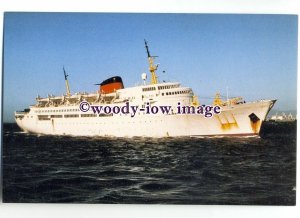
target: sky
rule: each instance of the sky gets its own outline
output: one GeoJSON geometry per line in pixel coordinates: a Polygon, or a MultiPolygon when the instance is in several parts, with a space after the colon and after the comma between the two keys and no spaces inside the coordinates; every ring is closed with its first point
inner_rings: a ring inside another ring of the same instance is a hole
{"type": "Polygon", "coordinates": [[[69,75],[71,93],[87,91],[94,92],[99,88],[95,85],[110,77],[118,75],[122,77],[125,87],[130,87],[142,83],[141,74],[147,71],[149,79],[147,56],[144,44],[144,38],[148,41],[151,55],[157,55],[156,62],[159,63],[158,74],[160,81],[180,82],[184,86],[191,87],[201,103],[210,104],[217,91],[226,96],[227,89],[230,97],[243,96],[246,101],[252,101],[262,99],[278,99],[273,109],[280,110],[296,110],[297,76],[297,35],[298,17],[294,15],[204,14],[106,13],[32,13],[10,12],[4,14],[4,46],[3,55],[4,59],[3,92],[3,122],[13,122],[13,115],[15,110],[22,110],[35,103],[36,96],[47,97],[48,94],[61,95],[66,93],[63,71],[63,66],[69,75]]]}

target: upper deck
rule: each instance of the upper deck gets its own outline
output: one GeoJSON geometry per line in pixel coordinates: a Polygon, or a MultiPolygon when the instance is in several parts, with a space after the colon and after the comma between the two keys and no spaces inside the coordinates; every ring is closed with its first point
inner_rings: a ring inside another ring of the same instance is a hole
{"type": "Polygon", "coordinates": [[[33,107],[49,107],[70,106],[74,106],[79,104],[80,102],[85,101],[89,102],[91,104],[113,104],[125,102],[127,101],[140,103],[141,102],[150,101],[154,99],[159,100],[164,99],[165,102],[176,97],[192,98],[193,92],[191,88],[185,87],[181,87],[180,83],[176,82],[166,82],[168,83],[163,83],[144,85],[120,89],[119,89],[112,93],[107,94],[95,93],[77,93],[73,95],[67,96],[68,95],[60,96],[56,96],[50,95],[46,98],[42,98],[38,97],[36,99],[37,103],[33,107]]]}

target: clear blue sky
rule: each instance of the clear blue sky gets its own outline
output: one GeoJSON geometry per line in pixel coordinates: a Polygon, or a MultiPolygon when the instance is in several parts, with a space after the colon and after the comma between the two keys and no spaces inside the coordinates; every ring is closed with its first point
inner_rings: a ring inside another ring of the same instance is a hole
{"type": "Polygon", "coordinates": [[[194,91],[199,97],[201,103],[211,103],[212,98],[218,90],[225,95],[227,85],[231,96],[243,96],[246,101],[261,99],[279,99],[274,109],[283,110],[296,110],[297,68],[297,35],[298,17],[291,15],[236,15],[214,14],[131,14],[89,13],[6,13],[4,19],[4,96],[4,122],[13,121],[13,114],[15,110],[22,110],[35,102],[37,94],[45,98],[49,94],[60,95],[66,92],[62,69],[63,65],[70,76],[69,80],[72,93],[82,91],[94,92],[98,88],[94,84],[101,82],[111,76],[117,75],[121,76],[126,87],[132,86],[141,82],[141,73],[147,72],[148,66],[143,40],[148,39],[151,55],[158,55],[157,62],[160,63],[158,73],[160,80],[173,81],[180,81],[182,85],[192,87],[194,91]]]}

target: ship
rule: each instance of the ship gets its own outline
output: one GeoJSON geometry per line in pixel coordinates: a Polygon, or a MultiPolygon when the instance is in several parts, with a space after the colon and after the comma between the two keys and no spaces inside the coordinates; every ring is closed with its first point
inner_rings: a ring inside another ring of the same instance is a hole
{"type": "Polygon", "coordinates": [[[275,122],[292,122],[296,121],[296,117],[293,116],[292,113],[289,113],[287,116],[283,111],[281,115],[277,115],[279,114],[277,113],[269,118],[268,121],[275,122]]]}
{"type": "Polygon", "coordinates": [[[258,136],[262,125],[276,100],[259,100],[251,102],[244,101],[242,97],[228,98],[224,100],[220,93],[216,94],[210,106],[200,104],[198,96],[194,94],[192,88],[183,86],[178,82],[159,82],[157,74],[158,64],[154,64],[156,56],[152,56],[146,40],[144,41],[148,59],[150,80],[148,81],[146,72],[142,74],[141,84],[131,87],[124,87],[123,81],[120,76],[113,76],[97,84],[99,88],[93,93],[82,92],[71,94],[67,73],[63,67],[66,89],[66,94],[59,96],[49,95],[43,98],[37,95],[36,103],[21,111],[15,111],[15,119],[18,126],[24,131],[30,133],[53,135],[116,137],[161,137],[226,136],[258,136]],[[221,110],[209,116],[205,116],[203,108],[216,108],[221,110]],[[129,104],[136,108],[133,114],[128,112],[129,104]],[[155,110],[167,107],[168,111],[155,110]],[[202,109],[201,113],[195,113],[195,107],[198,111],[202,109]],[[151,108],[153,113],[148,113],[151,108]],[[188,111],[182,112],[182,108],[188,111]],[[103,108],[107,110],[99,111],[103,108]]]}

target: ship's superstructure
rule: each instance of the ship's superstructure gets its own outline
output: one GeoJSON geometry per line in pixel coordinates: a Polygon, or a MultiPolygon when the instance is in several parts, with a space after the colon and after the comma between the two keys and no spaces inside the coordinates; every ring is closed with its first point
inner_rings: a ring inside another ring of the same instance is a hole
{"type": "Polygon", "coordinates": [[[151,78],[150,84],[146,84],[147,75],[142,73],[143,84],[135,87],[124,88],[123,82],[121,77],[115,76],[108,79],[99,84],[99,90],[95,93],[79,93],[71,94],[66,72],[64,71],[67,93],[62,96],[52,96],[50,95],[46,98],[36,97],[36,104],[31,106],[23,111],[15,112],[15,118],[17,123],[24,131],[42,134],[86,136],[112,136],[125,137],[140,136],[151,137],[184,136],[223,135],[259,135],[261,125],[276,100],[263,100],[247,103],[240,98],[228,99],[224,102],[218,93],[213,101],[213,105],[221,107],[221,113],[215,114],[210,117],[188,111],[184,113],[180,113],[178,109],[179,105],[187,110],[193,110],[190,108],[200,106],[199,100],[194,94],[191,88],[182,86],[177,82],[159,82],[156,73],[158,65],[153,64],[155,56],[150,55],[149,49],[146,40],[145,45],[147,53],[151,78]],[[112,108],[127,108],[129,104],[135,106],[136,110],[134,114],[112,111],[112,108]],[[167,113],[158,110],[153,113],[149,114],[146,109],[164,107],[170,105],[170,109],[167,113]],[[101,112],[96,112],[91,106],[102,108],[108,107],[111,109],[101,112]],[[82,102],[89,106],[88,111],[81,110],[82,102]]]}

